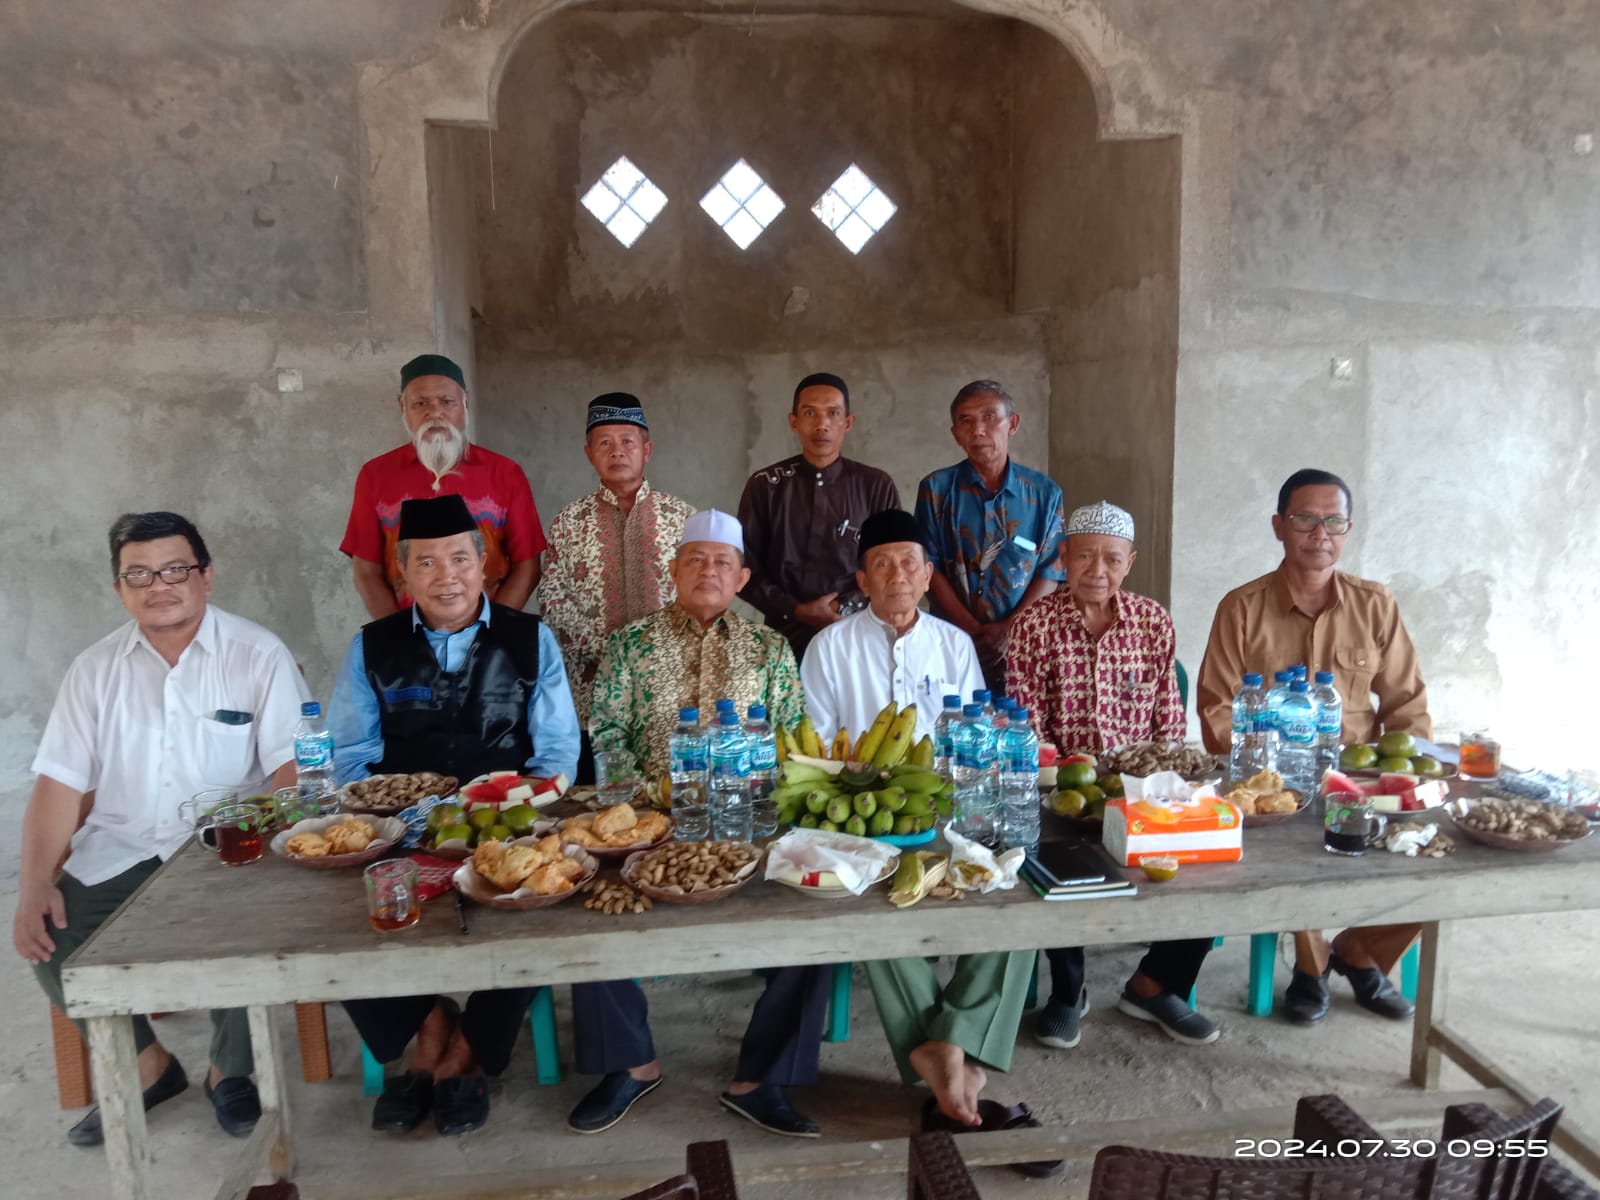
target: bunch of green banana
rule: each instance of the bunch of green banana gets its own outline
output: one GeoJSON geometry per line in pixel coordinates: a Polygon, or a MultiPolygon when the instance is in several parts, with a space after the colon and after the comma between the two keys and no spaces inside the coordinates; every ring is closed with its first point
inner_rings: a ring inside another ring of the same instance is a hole
{"type": "Polygon", "coordinates": [[[953,810],[954,782],[930,769],[908,762],[891,767],[848,767],[835,773],[824,767],[790,760],[781,765],[772,799],[777,808],[780,824],[847,832],[860,836],[907,835],[932,830],[937,817],[949,817],[953,810]]]}

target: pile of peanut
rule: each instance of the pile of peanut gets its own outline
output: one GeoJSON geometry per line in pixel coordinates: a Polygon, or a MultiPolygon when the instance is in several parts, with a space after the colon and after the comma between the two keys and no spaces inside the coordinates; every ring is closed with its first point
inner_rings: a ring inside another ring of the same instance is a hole
{"type": "Polygon", "coordinates": [[[1531,800],[1518,798],[1485,797],[1471,803],[1467,812],[1456,818],[1457,822],[1475,830],[1526,840],[1572,839],[1587,836],[1588,822],[1579,812],[1531,800]]]}
{"type": "Polygon", "coordinates": [[[640,860],[632,875],[636,882],[658,888],[678,888],[686,893],[709,891],[736,883],[741,877],[740,872],[758,859],[761,851],[747,843],[726,841],[677,842],[651,851],[640,860]]]}
{"type": "Polygon", "coordinates": [[[651,899],[638,893],[626,883],[607,882],[603,883],[598,879],[591,882],[585,890],[589,896],[584,902],[584,908],[615,916],[627,913],[639,914],[653,907],[651,899]]]}

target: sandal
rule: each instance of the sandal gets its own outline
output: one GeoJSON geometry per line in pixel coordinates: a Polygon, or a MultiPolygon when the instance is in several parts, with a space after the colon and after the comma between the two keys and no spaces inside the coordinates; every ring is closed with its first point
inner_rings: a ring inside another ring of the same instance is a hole
{"type": "MultiPolygon", "coordinates": [[[[978,1109],[982,1122],[979,1128],[983,1131],[1000,1131],[1025,1128],[1030,1129],[1043,1128],[1024,1101],[1008,1107],[991,1100],[979,1100],[978,1109]]],[[[1014,1163],[1009,1164],[1014,1171],[1031,1178],[1048,1178],[1063,1174],[1065,1166],[1063,1159],[1014,1163]]]]}

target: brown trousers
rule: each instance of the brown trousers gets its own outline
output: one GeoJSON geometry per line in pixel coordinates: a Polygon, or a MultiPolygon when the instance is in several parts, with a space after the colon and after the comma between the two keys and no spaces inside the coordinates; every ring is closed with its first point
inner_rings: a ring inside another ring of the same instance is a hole
{"type": "MultiPolygon", "coordinates": [[[[1380,971],[1388,975],[1421,933],[1421,924],[1396,924],[1345,929],[1338,937],[1354,942],[1373,959],[1380,971]]],[[[1294,934],[1297,969],[1318,977],[1328,969],[1329,957],[1334,948],[1320,931],[1299,931],[1294,934]]]]}

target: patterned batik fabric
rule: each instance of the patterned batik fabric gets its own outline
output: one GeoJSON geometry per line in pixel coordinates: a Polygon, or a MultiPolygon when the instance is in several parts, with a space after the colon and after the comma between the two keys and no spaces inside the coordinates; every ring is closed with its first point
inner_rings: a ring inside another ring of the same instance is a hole
{"type": "Polygon", "coordinates": [[[676,595],[667,567],[675,554],[685,520],[696,510],[685,501],[652,489],[644,482],[630,511],[624,514],[615,495],[604,487],[563,507],[551,525],[539,591],[543,618],[555,634],[567,667],[571,690],[581,725],[588,726],[594,678],[609,634],[670,603],[676,595]]]}
{"type": "Polygon", "coordinates": [[[1000,489],[990,493],[969,460],[932,473],[921,480],[915,511],[929,557],[974,618],[985,625],[1008,616],[1035,578],[1065,581],[1064,498],[1060,487],[1042,473],[1010,462],[1000,489]]]}
{"type": "Polygon", "coordinates": [[[1030,711],[1033,727],[1063,752],[1099,752],[1132,742],[1183,738],[1185,731],[1184,706],[1177,687],[1174,629],[1168,612],[1154,600],[1121,590],[1113,596],[1115,620],[1097,639],[1091,634],[1069,591],[1062,589],[1026,607],[1013,626],[1008,656],[1008,689],[1030,711]]]}
{"type": "Polygon", "coordinates": [[[711,718],[717,699],[732,698],[742,718],[751,703],[765,704],[773,725],[793,725],[804,712],[803,694],[795,658],[786,640],[776,631],[751,623],[729,610],[705,627],[675,603],[611,634],[592,691],[590,726],[596,750],[626,750],[651,777],[667,772],[668,741],[677,724],[680,707],[697,706],[703,723],[711,718]]]}

